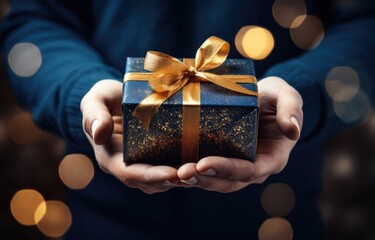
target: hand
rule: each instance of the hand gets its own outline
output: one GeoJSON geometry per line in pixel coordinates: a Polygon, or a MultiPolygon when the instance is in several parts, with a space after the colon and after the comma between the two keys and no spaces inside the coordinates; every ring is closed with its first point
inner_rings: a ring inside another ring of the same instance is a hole
{"type": "Polygon", "coordinates": [[[270,175],[278,173],[283,170],[287,163],[291,151],[299,138],[301,128],[303,119],[302,107],[303,103],[300,94],[283,80],[277,77],[268,77],[258,83],[260,112],[257,154],[255,161],[251,162],[246,160],[226,158],[213,156],[202,159],[197,163],[188,163],[182,166],[178,170],[178,176],[182,182],[184,182],[186,187],[196,187],[208,190],[220,192],[233,192],[241,189],[253,183],[263,183],[270,175]]]}
{"type": "Polygon", "coordinates": [[[114,80],[102,80],[94,85],[81,101],[81,109],[83,116],[83,128],[86,135],[93,148],[98,164],[102,170],[112,175],[129,187],[138,188],[148,194],[166,191],[180,183],[178,178],[176,169],[168,166],[155,166],[139,163],[128,165],[123,162],[123,135],[121,101],[122,97],[122,84],[114,80]]]}

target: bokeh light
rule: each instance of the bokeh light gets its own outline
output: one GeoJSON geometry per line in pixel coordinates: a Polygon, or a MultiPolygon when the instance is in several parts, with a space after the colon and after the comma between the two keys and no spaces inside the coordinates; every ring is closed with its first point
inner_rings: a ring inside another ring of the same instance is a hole
{"type": "Polygon", "coordinates": [[[293,21],[292,25],[299,27],[294,27],[290,29],[290,34],[293,41],[298,47],[305,50],[310,49],[317,47],[324,37],[324,27],[320,19],[315,16],[311,15],[306,15],[308,16],[298,17],[293,21]]]}
{"type": "Polygon", "coordinates": [[[355,170],[355,166],[353,158],[347,153],[340,153],[336,155],[332,162],[332,173],[335,177],[342,178],[347,178],[351,176],[354,172],[355,170]]]}
{"type": "Polygon", "coordinates": [[[274,47],[274,40],[273,36],[270,31],[262,27],[256,26],[245,26],[240,29],[235,38],[235,44],[238,51],[245,57],[250,58],[256,60],[261,60],[265,58],[270,54],[274,47]]]}
{"type": "MultiPolygon", "coordinates": [[[[45,214],[45,208],[44,199],[42,195],[38,191],[31,189],[25,189],[17,192],[13,197],[10,204],[10,208],[13,216],[20,224],[29,226],[34,225],[38,223],[35,219],[35,213],[38,208],[39,210],[39,216],[42,216],[45,214]]],[[[40,221],[40,217],[36,219],[40,221]]]]}
{"type": "Polygon", "coordinates": [[[9,12],[10,10],[10,6],[8,1],[6,0],[0,0],[0,20],[6,16],[9,12]]]}
{"type": "Polygon", "coordinates": [[[300,26],[305,20],[307,16],[308,15],[299,15],[301,16],[297,16],[293,21],[290,27],[291,28],[296,28],[300,26]]]}
{"type": "Polygon", "coordinates": [[[286,219],[282,218],[270,218],[265,221],[262,224],[258,232],[258,236],[260,240],[289,240],[293,239],[293,230],[291,225],[286,219]]]}
{"type": "Polygon", "coordinates": [[[25,43],[19,43],[13,46],[9,53],[8,58],[8,62],[10,67],[15,74],[21,77],[30,77],[34,75],[40,67],[42,63],[42,57],[39,48],[35,45],[26,41],[25,43]]]}
{"type": "Polygon", "coordinates": [[[359,91],[360,83],[359,77],[357,73],[353,68],[345,66],[339,66],[332,69],[329,73],[326,78],[325,86],[328,94],[335,101],[348,101],[352,99],[357,93],[359,91]]]}
{"type": "Polygon", "coordinates": [[[261,197],[261,204],[264,210],[269,216],[276,217],[283,217],[287,215],[291,211],[294,206],[295,202],[295,196],[294,192],[292,188],[286,184],[282,183],[274,183],[267,186],[263,191],[261,197]]]}
{"type": "Polygon", "coordinates": [[[7,132],[7,124],[5,123],[6,122],[0,119],[0,143],[4,142],[7,138],[8,137],[7,132]]]}
{"type": "Polygon", "coordinates": [[[294,28],[299,26],[305,18],[306,16],[306,8],[305,4],[303,0],[276,0],[273,5],[272,8],[273,17],[274,17],[277,23],[281,26],[285,28],[294,28]],[[298,17],[298,21],[294,21],[297,19],[298,17]]]}
{"type": "Polygon", "coordinates": [[[20,144],[29,144],[34,142],[37,141],[41,134],[41,130],[35,125],[30,114],[28,113],[22,113],[17,115],[10,121],[9,126],[9,132],[10,136],[15,143],[20,144]]]}
{"type": "MultiPolygon", "coordinates": [[[[41,219],[37,224],[37,226],[41,232],[45,235],[49,237],[59,237],[63,236],[70,226],[72,222],[72,218],[70,210],[62,201],[56,201],[45,201],[46,207],[46,211],[44,215],[41,219]]],[[[38,208],[36,212],[36,219],[39,215],[39,211],[43,211],[38,208]]]]}
{"type": "Polygon", "coordinates": [[[82,189],[86,187],[90,182],[94,176],[94,169],[92,161],[86,156],[81,154],[70,154],[65,157],[61,162],[59,166],[59,175],[64,184],[68,187],[74,189],[82,189]]]}
{"type": "Polygon", "coordinates": [[[364,211],[359,207],[356,206],[346,207],[345,212],[343,218],[343,223],[346,229],[348,229],[352,231],[359,230],[361,229],[361,226],[363,226],[366,219],[364,211]]]}
{"type": "Polygon", "coordinates": [[[364,94],[360,89],[353,98],[349,101],[343,102],[335,101],[333,105],[335,114],[344,122],[347,123],[352,123],[357,122],[364,121],[371,116],[372,110],[371,104],[366,94],[364,94]]]}
{"type": "MultiPolygon", "coordinates": [[[[369,129],[373,134],[374,132],[374,137],[375,135],[375,114],[373,111],[371,115],[369,118],[369,129]]],[[[375,161],[374,162],[375,164],[375,161]]]]}

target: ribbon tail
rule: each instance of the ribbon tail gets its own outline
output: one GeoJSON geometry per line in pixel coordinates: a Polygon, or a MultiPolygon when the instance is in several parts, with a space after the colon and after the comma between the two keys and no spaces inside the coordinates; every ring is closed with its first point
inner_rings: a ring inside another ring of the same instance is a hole
{"type": "Polygon", "coordinates": [[[161,104],[166,100],[176,93],[182,88],[184,87],[188,80],[188,78],[184,78],[180,84],[176,89],[169,91],[160,92],[156,92],[152,93],[143,99],[137,106],[133,113],[133,116],[139,118],[144,128],[148,129],[149,126],[153,118],[161,104]]]}
{"type": "Polygon", "coordinates": [[[153,93],[144,98],[136,108],[133,113],[133,116],[139,118],[141,122],[143,127],[147,130],[149,126],[153,117],[156,113],[161,104],[167,99],[169,98],[169,96],[168,92],[164,92],[162,93],[153,93]]]}
{"type": "Polygon", "coordinates": [[[238,84],[232,81],[228,81],[225,77],[210,73],[206,72],[200,72],[196,74],[196,76],[202,78],[211,82],[224,88],[229,89],[233,91],[248,95],[254,96],[258,96],[258,93],[245,88],[238,84]]]}

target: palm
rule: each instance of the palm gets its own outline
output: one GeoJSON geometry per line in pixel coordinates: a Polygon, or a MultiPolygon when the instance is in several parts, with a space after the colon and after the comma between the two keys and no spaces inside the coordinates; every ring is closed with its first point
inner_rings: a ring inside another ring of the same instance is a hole
{"type": "Polygon", "coordinates": [[[170,183],[178,181],[177,170],[173,168],[165,166],[153,166],[139,163],[133,164],[124,164],[123,159],[123,137],[122,114],[121,106],[122,90],[122,83],[112,80],[102,80],[93,86],[83,99],[81,103],[81,107],[83,115],[83,125],[87,136],[94,150],[98,165],[106,172],[114,176],[129,187],[138,188],[147,193],[166,191],[170,188],[174,186],[170,183]],[[93,131],[92,127],[95,120],[99,123],[93,131]],[[168,186],[163,185],[166,181],[168,186]]]}

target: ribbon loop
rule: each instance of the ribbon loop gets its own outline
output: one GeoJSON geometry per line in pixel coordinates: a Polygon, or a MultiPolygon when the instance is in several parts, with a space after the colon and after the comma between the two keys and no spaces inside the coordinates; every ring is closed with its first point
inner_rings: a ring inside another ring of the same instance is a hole
{"type": "Polygon", "coordinates": [[[229,43],[217,37],[213,36],[212,36],[206,40],[197,51],[195,58],[195,66],[198,70],[203,71],[215,68],[219,66],[223,63],[224,63],[229,53],[230,48],[229,43]]]}
{"type": "Polygon", "coordinates": [[[181,73],[189,70],[186,66],[185,64],[184,64],[176,58],[173,57],[167,54],[155,51],[148,51],[145,58],[144,65],[144,69],[157,73],[171,74],[178,75],[181,73]]]}

